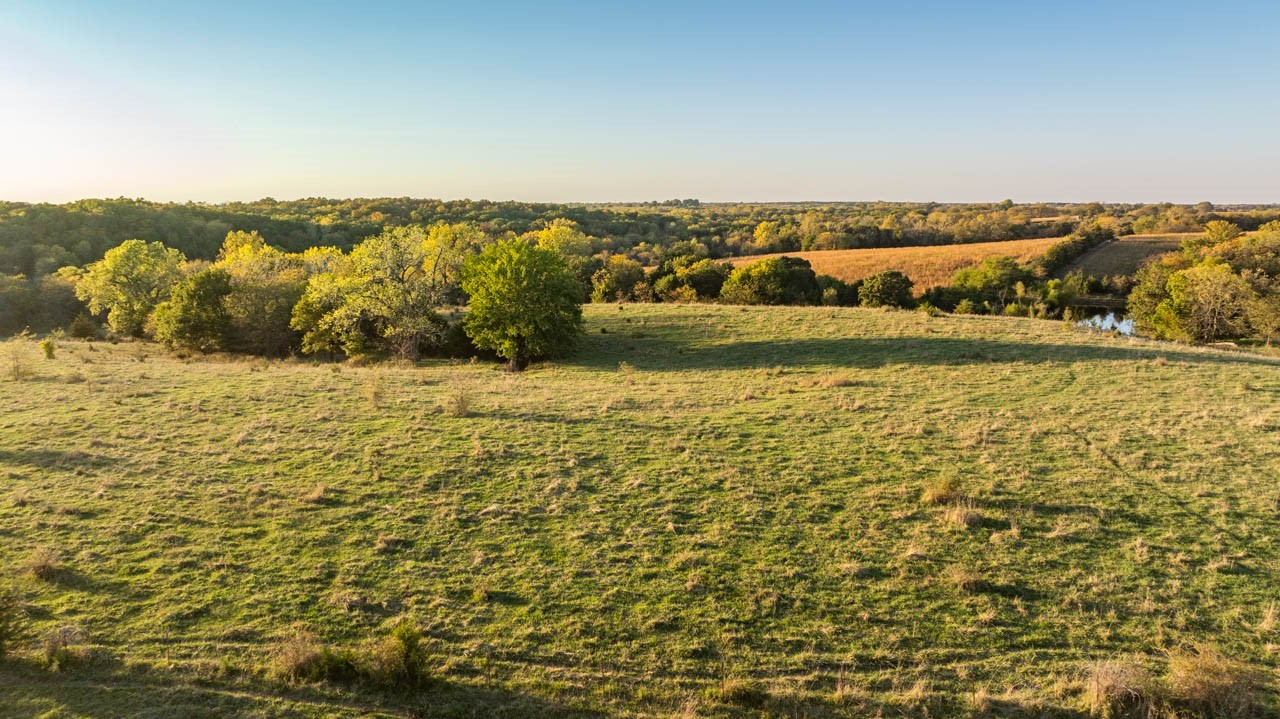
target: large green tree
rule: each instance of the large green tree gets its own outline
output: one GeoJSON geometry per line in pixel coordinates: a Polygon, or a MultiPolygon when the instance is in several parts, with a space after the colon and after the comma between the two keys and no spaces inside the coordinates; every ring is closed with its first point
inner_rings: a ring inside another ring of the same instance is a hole
{"type": "Polygon", "coordinates": [[[821,300],[822,290],[808,261],[792,257],[776,257],[762,260],[733,270],[723,284],[720,295],[723,301],[732,304],[804,305],[818,304],[821,300]]]}
{"type": "Polygon", "coordinates": [[[173,289],[170,298],[156,307],[154,314],[155,339],[173,348],[181,347],[206,352],[225,349],[231,326],[225,300],[231,293],[231,275],[227,270],[215,267],[196,272],[178,283],[173,289]]]}
{"type": "Polygon", "coordinates": [[[430,229],[418,227],[392,228],[359,244],[349,255],[335,260],[330,270],[311,277],[302,297],[293,310],[292,327],[304,333],[302,348],[307,352],[341,350],[349,355],[392,354],[414,360],[427,348],[443,340],[447,327],[440,308],[459,299],[458,284],[463,259],[483,240],[483,234],[471,226],[438,225],[430,229]]]}
{"type": "Polygon", "coordinates": [[[91,264],[76,285],[76,293],[94,313],[107,312],[109,326],[117,333],[138,336],[142,335],[148,319],[155,307],[167,298],[172,287],[182,278],[185,259],[182,253],[159,242],[148,243],[137,239],[127,241],[105,253],[102,260],[91,264]]]}
{"type": "Polygon", "coordinates": [[[511,239],[492,244],[479,254],[468,259],[463,267],[462,288],[470,297],[469,309],[464,320],[465,331],[477,347],[492,350],[508,361],[510,370],[523,369],[531,360],[564,353],[572,349],[582,332],[581,285],[559,252],[534,246],[524,239],[511,239]]]}

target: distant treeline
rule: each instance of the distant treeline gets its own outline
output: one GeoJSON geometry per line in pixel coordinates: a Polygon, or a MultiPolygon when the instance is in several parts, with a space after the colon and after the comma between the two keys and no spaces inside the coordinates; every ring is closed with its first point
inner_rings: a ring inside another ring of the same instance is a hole
{"type": "Polygon", "coordinates": [[[62,266],[82,266],[102,258],[105,251],[130,239],[161,242],[192,259],[214,260],[228,232],[257,231],[272,245],[292,253],[323,245],[346,250],[389,227],[471,223],[491,237],[516,236],[548,227],[558,219],[572,220],[587,235],[600,239],[600,252],[625,256],[653,267],[678,244],[693,246],[697,254],[712,258],[795,251],[967,243],[1069,235],[1085,222],[1110,229],[1115,234],[1200,231],[1209,221],[1228,220],[1248,231],[1280,217],[1278,206],[1148,205],[1122,204],[1047,204],[842,203],[708,204],[689,199],[654,203],[584,205],[400,198],[337,200],[315,198],[281,202],[269,198],[253,202],[217,204],[175,204],[126,199],[81,201],[59,205],[0,202],[0,274],[33,278],[51,274],[62,266]]]}

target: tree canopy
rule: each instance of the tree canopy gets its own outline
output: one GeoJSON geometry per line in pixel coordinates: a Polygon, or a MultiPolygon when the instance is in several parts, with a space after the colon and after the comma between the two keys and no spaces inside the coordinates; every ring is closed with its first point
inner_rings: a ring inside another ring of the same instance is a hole
{"type": "Polygon", "coordinates": [[[470,297],[469,308],[464,320],[465,330],[477,347],[492,350],[507,360],[511,369],[522,369],[532,360],[564,353],[572,349],[582,331],[581,286],[559,252],[535,246],[523,239],[510,239],[491,244],[480,253],[468,259],[463,267],[462,288],[470,297]]]}

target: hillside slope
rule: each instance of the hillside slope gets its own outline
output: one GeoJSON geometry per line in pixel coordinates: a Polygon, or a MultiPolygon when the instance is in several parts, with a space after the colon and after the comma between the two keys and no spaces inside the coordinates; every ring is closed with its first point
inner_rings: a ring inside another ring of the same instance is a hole
{"type": "Polygon", "coordinates": [[[25,342],[0,346],[35,376],[0,382],[0,560],[25,600],[30,627],[17,660],[0,664],[0,716],[483,716],[954,716],[978,707],[1011,714],[1074,716],[1092,661],[1134,654],[1160,672],[1166,652],[1208,641],[1269,675],[1276,670],[1277,628],[1266,612],[1280,592],[1280,564],[1272,541],[1280,531],[1280,366],[1268,359],[1069,330],[1059,323],[832,308],[599,305],[586,307],[589,332],[578,356],[511,376],[486,363],[370,367],[169,357],[152,345],[63,343],[50,361],[25,342]],[[340,683],[291,686],[266,676],[283,639],[309,629],[323,642],[360,651],[402,616],[422,627],[433,684],[411,695],[340,683]],[[97,658],[52,672],[40,667],[40,636],[74,626],[97,658]],[[54,553],[57,565],[41,580],[27,569],[40,549],[54,553]]]}

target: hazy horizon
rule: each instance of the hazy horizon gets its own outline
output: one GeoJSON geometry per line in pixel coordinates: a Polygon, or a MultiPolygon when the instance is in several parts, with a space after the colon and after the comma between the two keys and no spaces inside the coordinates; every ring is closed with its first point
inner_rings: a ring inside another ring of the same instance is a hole
{"type": "Polygon", "coordinates": [[[513,3],[419,5],[399,2],[278,4],[265,8],[241,1],[189,8],[137,2],[0,3],[0,98],[0,199],[56,203],[95,197],[219,203],[263,198],[409,197],[597,204],[695,198],[705,202],[1056,202],[1265,204],[1280,202],[1280,99],[1266,90],[1280,71],[1280,52],[1265,34],[1280,18],[1276,3],[1090,2],[1059,5],[992,2],[975,7],[933,1],[901,5],[801,2],[779,10],[760,3],[647,4],[513,3]]]}

